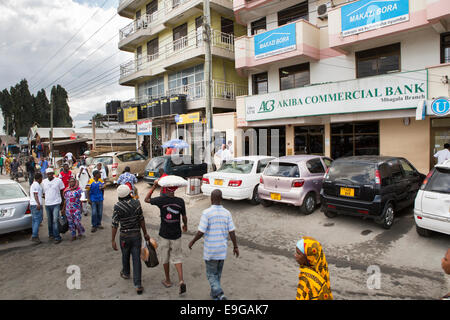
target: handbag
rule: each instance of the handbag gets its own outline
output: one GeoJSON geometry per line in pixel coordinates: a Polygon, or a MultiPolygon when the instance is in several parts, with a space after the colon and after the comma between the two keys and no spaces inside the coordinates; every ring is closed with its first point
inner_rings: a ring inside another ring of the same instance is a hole
{"type": "MultiPolygon", "coordinates": [[[[159,263],[155,247],[149,242],[151,241],[145,241],[145,245],[141,249],[141,259],[143,260],[147,267],[151,268],[155,267],[160,264],[159,263]]],[[[155,244],[156,247],[156,242],[152,239],[155,244]]]]}
{"type": "Polygon", "coordinates": [[[58,225],[59,233],[66,233],[69,229],[68,221],[66,215],[64,214],[65,215],[60,215],[58,219],[58,225]]]}

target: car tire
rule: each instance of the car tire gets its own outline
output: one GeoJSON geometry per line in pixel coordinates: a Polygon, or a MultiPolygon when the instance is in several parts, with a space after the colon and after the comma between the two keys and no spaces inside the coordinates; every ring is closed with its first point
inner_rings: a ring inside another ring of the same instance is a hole
{"type": "Polygon", "coordinates": [[[379,225],[380,223],[384,229],[389,229],[392,227],[394,220],[394,205],[390,202],[388,203],[387,203],[383,211],[382,218],[378,221],[379,225]]]}
{"type": "Polygon", "coordinates": [[[330,210],[325,210],[324,213],[325,216],[329,218],[335,218],[337,215],[337,213],[329,211],[330,210]]]}
{"type": "Polygon", "coordinates": [[[416,223],[416,230],[419,235],[423,237],[430,237],[432,235],[432,231],[427,229],[426,229],[419,227],[416,223]]]}
{"type": "Polygon", "coordinates": [[[316,200],[315,194],[312,192],[311,192],[307,194],[304,199],[301,208],[300,206],[300,211],[305,215],[309,215],[313,213],[315,211],[317,203],[316,200]]]}
{"type": "Polygon", "coordinates": [[[260,199],[260,204],[261,202],[262,206],[266,207],[270,207],[273,203],[273,202],[268,200],[260,199]]]}
{"type": "Polygon", "coordinates": [[[259,205],[260,203],[259,195],[258,194],[258,185],[256,186],[255,187],[253,191],[252,199],[251,199],[250,203],[254,205],[259,205]]]}

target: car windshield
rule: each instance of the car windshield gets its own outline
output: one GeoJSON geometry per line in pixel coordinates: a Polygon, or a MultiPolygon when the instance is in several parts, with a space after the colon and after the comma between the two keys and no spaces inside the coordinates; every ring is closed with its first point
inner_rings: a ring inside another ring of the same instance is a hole
{"type": "Polygon", "coordinates": [[[146,168],[146,170],[153,171],[158,170],[163,164],[165,160],[165,158],[161,157],[156,157],[158,158],[153,158],[148,164],[146,168]]]}
{"type": "Polygon", "coordinates": [[[442,193],[450,194],[450,169],[440,168],[437,167],[426,187],[427,192],[428,191],[442,193]]]}
{"type": "Polygon", "coordinates": [[[5,185],[0,185],[0,200],[6,200],[19,198],[28,197],[20,187],[19,185],[15,184],[3,184],[5,185]]]}
{"type": "Polygon", "coordinates": [[[218,172],[227,173],[247,174],[250,173],[253,167],[254,161],[248,160],[231,160],[233,161],[228,161],[222,164],[222,165],[218,171],[217,169],[218,172]]]}
{"type": "Polygon", "coordinates": [[[274,162],[270,163],[264,172],[264,175],[269,176],[291,177],[300,177],[300,175],[298,165],[290,163],[274,162]]]}
{"type": "Polygon", "coordinates": [[[330,180],[347,182],[349,181],[356,184],[370,184],[374,183],[375,177],[375,165],[369,163],[347,162],[341,161],[339,162],[334,162],[330,168],[328,175],[328,179],[330,180]]]}
{"type": "Polygon", "coordinates": [[[92,162],[92,164],[96,165],[97,163],[101,163],[105,165],[112,165],[113,163],[113,158],[109,156],[106,156],[102,157],[95,157],[92,162]]]}

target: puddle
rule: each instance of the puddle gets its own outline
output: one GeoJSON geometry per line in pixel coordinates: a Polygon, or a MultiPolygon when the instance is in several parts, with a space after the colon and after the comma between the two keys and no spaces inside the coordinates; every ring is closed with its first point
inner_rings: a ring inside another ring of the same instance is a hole
{"type": "Polygon", "coordinates": [[[361,235],[367,235],[373,232],[372,231],[372,230],[363,230],[361,233],[361,235]]]}

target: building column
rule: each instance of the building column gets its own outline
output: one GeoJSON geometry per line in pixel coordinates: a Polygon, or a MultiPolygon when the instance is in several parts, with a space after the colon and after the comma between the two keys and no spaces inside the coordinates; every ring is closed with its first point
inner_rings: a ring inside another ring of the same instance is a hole
{"type": "Polygon", "coordinates": [[[324,124],[324,155],[331,158],[331,125],[329,122],[324,124]]]}
{"type": "MultiPolygon", "coordinates": [[[[288,125],[286,125],[285,129],[286,155],[294,155],[294,126],[290,124],[288,125]]],[[[283,156],[285,155],[281,155],[279,156],[283,156]]]]}

